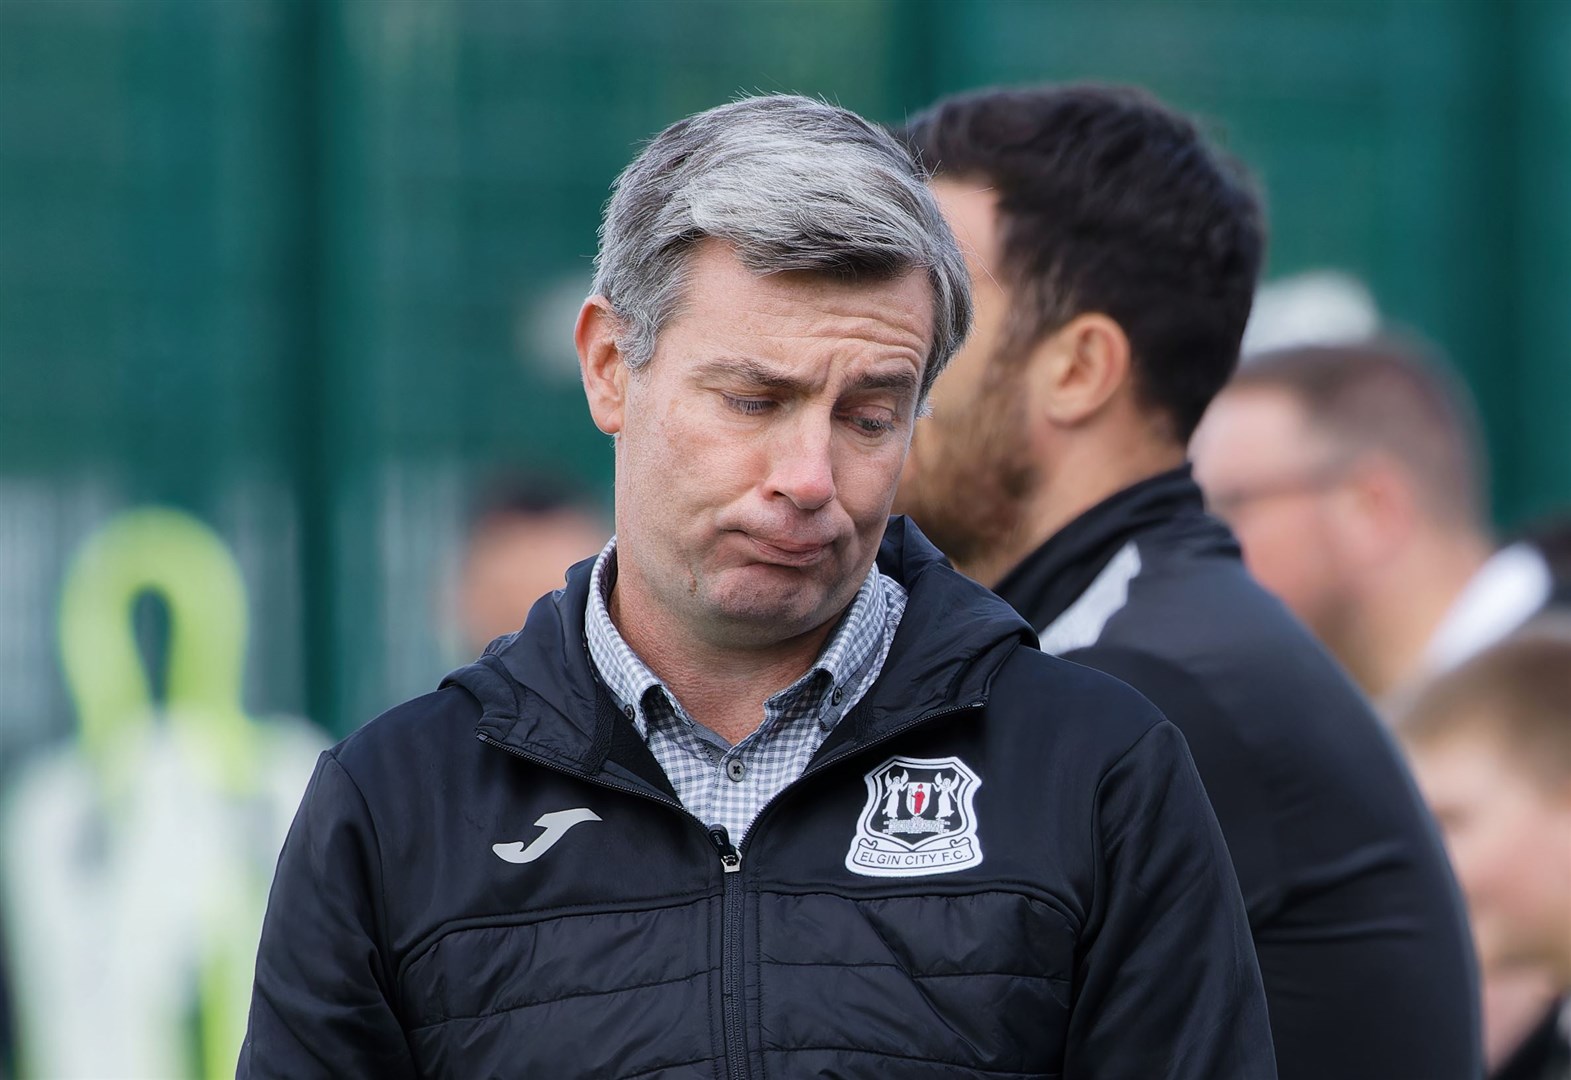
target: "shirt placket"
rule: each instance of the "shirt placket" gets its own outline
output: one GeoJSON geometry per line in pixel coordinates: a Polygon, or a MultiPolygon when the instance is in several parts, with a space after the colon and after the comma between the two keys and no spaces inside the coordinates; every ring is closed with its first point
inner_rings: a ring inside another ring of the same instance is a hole
{"type": "Polygon", "coordinates": [[[770,760],[781,720],[779,712],[766,706],[764,721],[757,730],[727,750],[717,764],[713,789],[718,815],[736,842],[740,842],[755,816],[772,791],[769,787],[770,779],[776,772],[770,760]]]}

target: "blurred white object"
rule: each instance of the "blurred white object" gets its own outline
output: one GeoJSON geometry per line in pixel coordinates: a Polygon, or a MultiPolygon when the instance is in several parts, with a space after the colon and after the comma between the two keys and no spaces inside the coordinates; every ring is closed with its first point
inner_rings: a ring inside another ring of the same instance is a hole
{"type": "Polygon", "coordinates": [[[319,730],[297,719],[256,724],[253,791],[240,799],[218,782],[209,751],[188,735],[200,721],[172,724],[165,718],[125,741],[122,760],[136,779],[120,798],[106,801],[99,772],[74,744],[28,764],[3,817],[4,893],[25,1076],[151,1078],[232,1075],[244,1026],[265,900],[279,849],[324,741],[319,730]],[[193,1056],[193,1020],[201,1050],[193,1056]]]}
{"type": "Polygon", "coordinates": [[[1426,669],[1433,673],[1451,669],[1511,633],[1544,607],[1553,589],[1552,575],[1542,555],[1528,543],[1516,543],[1497,551],[1475,574],[1452,605],[1429,642],[1424,659],[1426,669]]]}
{"type": "Polygon", "coordinates": [[[588,274],[571,273],[562,276],[540,291],[524,305],[517,318],[515,336],[517,347],[535,373],[558,383],[576,384],[581,377],[578,360],[571,335],[563,333],[563,327],[574,327],[580,309],[591,290],[592,280],[588,274]]]}
{"type": "Polygon", "coordinates": [[[1377,305],[1367,286],[1355,278],[1341,271],[1316,270],[1273,281],[1259,287],[1241,345],[1241,353],[1246,364],[1250,356],[1279,349],[1318,345],[1347,345],[1369,340],[1380,330],[1381,321],[1377,305]]]}

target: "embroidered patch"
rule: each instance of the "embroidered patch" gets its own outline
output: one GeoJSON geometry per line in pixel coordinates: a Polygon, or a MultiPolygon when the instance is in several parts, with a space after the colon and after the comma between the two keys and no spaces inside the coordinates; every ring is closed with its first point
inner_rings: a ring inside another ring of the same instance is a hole
{"type": "Polygon", "coordinates": [[[980,865],[983,859],[972,800],[981,782],[978,776],[958,758],[919,759],[896,756],[865,775],[868,796],[845,860],[846,867],[857,875],[882,877],[908,877],[953,872],[980,865]]]}

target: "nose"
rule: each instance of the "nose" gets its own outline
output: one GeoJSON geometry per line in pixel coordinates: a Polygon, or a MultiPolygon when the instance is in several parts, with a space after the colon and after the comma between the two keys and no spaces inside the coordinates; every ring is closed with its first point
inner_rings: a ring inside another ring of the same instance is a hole
{"type": "Polygon", "coordinates": [[[772,450],[769,475],[770,494],[786,497],[798,510],[811,511],[827,505],[836,494],[832,453],[832,429],[828,418],[814,415],[818,410],[803,410],[793,423],[785,425],[772,450]]]}

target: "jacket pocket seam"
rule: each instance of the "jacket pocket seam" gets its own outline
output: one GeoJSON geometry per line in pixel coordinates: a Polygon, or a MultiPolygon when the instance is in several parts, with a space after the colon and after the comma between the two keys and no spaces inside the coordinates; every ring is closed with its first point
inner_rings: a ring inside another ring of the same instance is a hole
{"type": "Polygon", "coordinates": [[[487,1012],[473,1015],[445,1016],[413,1025],[407,1030],[412,1033],[451,1023],[470,1022],[498,1017],[526,1009],[585,998],[598,997],[650,989],[687,982],[699,977],[709,978],[709,970],[700,970],[667,979],[600,990],[584,991],[517,1003],[487,1012]]]}
{"type": "Polygon", "coordinates": [[[895,963],[875,961],[849,962],[829,961],[798,961],[760,960],[761,965],[782,968],[829,968],[842,969],[865,968],[893,969],[910,978],[918,980],[929,979],[992,977],[1022,979],[1053,982],[1068,985],[1072,983],[1072,979],[1064,975],[1009,971],[963,971],[926,973],[910,971],[895,963]]]}

